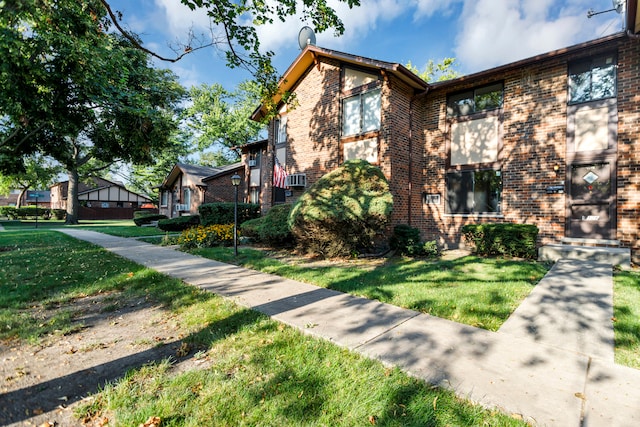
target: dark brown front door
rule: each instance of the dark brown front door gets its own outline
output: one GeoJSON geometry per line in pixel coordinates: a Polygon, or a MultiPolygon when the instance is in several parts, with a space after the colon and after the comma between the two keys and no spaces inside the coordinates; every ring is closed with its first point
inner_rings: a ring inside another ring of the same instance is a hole
{"type": "Polygon", "coordinates": [[[570,189],[570,214],[569,233],[571,237],[597,239],[614,239],[615,221],[615,195],[612,182],[612,173],[613,169],[611,162],[595,162],[586,164],[575,164],[571,166],[570,189]]]}

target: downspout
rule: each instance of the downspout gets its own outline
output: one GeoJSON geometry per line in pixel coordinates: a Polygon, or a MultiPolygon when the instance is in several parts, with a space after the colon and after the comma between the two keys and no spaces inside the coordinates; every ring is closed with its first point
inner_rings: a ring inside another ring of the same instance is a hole
{"type": "Polygon", "coordinates": [[[425,90],[415,95],[410,98],[409,113],[409,151],[408,174],[408,208],[407,217],[409,226],[412,226],[412,194],[413,188],[412,184],[413,172],[413,123],[414,105],[414,101],[419,98],[426,96],[429,91],[429,85],[425,90]]]}

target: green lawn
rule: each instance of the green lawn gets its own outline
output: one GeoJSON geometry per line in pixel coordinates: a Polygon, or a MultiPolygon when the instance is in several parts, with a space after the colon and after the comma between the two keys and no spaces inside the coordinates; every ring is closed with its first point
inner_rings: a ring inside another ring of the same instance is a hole
{"type": "MultiPolygon", "coordinates": [[[[64,221],[60,220],[38,220],[38,229],[64,228],[69,227],[87,229],[121,237],[160,236],[166,235],[166,232],[154,227],[139,227],[134,224],[133,220],[83,220],[77,225],[65,225],[64,221]]],[[[14,220],[8,221],[4,220],[0,220],[0,224],[7,230],[20,230],[27,231],[36,229],[36,222],[33,220],[14,220]]]]}
{"type": "Polygon", "coordinates": [[[526,424],[508,416],[481,408],[388,367],[325,341],[313,338],[256,312],[241,308],[230,302],[125,260],[95,246],[52,231],[34,230],[33,232],[7,231],[0,233],[0,270],[4,273],[0,282],[0,340],[12,340],[13,347],[25,340],[34,342],[46,335],[57,335],[71,332],[72,308],[61,317],[51,316],[63,304],[78,298],[109,292],[111,304],[124,304],[131,298],[141,295],[164,306],[173,322],[179,325],[186,341],[192,346],[191,357],[202,359],[204,368],[191,370],[178,374],[171,372],[169,362],[155,363],[129,373],[123,378],[107,386],[91,401],[80,408],[77,416],[108,417],[111,425],[140,425],[152,416],[160,417],[164,426],[243,425],[302,425],[473,426],[477,425],[514,426],[526,424]]]}
{"type": "Polygon", "coordinates": [[[451,261],[414,260],[407,258],[393,258],[381,265],[371,268],[359,264],[352,267],[343,265],[317,267],[311,268],[304,264],[293,265],[276,260],[261,251],[242,248],[236,260],[229,248],[194,249],[193,253],[225,262],[237,263],[249,268],[376,300],[493,331],[497,330],[530,292],[532,288],[546,273],[547,267],[543,264],[535,262],[480,258],[469,256],[451,261]]]}
{"type": "Polygon", "coordinates": [[[640,271],[619,271],[614,274],[614,320],[615,342],[615,361],[620,364],[640,369],[640,271]]]}

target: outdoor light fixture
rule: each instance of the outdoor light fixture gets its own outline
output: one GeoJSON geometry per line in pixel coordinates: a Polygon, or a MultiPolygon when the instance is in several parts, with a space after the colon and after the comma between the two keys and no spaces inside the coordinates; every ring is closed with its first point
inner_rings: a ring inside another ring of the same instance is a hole
{"type": "Polygon", "coordinates": [[[237,228],[238,218],[237,214],[238,206],[238,188],[241,182],[241,178],[236,172],[231,178],[232,185],[234,186],[235,199],[234,206],[234,255],[236,258],[238,254],[237,247],[237,235],[238,237],[237,228]]]}

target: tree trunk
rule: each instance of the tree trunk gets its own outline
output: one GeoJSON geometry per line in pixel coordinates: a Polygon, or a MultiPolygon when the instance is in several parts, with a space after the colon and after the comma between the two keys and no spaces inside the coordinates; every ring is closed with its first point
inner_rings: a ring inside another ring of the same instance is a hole
{"type": "Polygon", "coordinates": [[[16,207],[17,209],[21,208],[24,195],[27,190],[26,188],[22,188],[18,196],[18,198],[16,202],[16,207]]]}
{"type": "Polygon", "coordinates": [[[73,225],[78,224],[78,213],[79,209],[78,190],[79,178],[78,169],[68,170],[68,186],[66,208],[66,216],[65,225],[73,225]]]}

